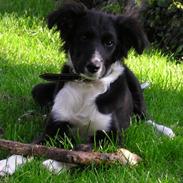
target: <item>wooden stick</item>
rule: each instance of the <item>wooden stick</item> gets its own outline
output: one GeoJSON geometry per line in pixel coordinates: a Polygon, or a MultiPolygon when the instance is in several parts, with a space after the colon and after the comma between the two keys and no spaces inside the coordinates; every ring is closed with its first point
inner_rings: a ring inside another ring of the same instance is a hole
{"type": "Polygon", "coordinates": [[[48,147],[41,145],[29,144],[19,143],[19,142],[0,139],[0,149],[9,151],[13,154],[29,156],[38,156],[47,158],[67,163],[71,163],[83,165],[88,165],[92,163],[97,164],[103,164],[101,163],[112,164],[118,162],[123,165],[127,164],[134,165],[141,161],[141,158],[135,154],[132,153],[125,149],[121,149],[119,150],[115,153],[106,153],[90,152],[76,151],[61,149],[60,148],[48,147]]]}
{"type": "Polygon", "coordinates": [[[50,81],[70,81],[77,80],[81,80],[82,78],[79,74],[71,73],[58,73],[60,74],[52,73],[43,73],[45,74],[41,74],[39,77],[45,80],[50,81]]]}

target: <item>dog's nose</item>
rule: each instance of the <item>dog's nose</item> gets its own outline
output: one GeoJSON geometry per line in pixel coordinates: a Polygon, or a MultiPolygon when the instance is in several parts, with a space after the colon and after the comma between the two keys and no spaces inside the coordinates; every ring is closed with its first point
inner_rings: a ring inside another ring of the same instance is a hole
{"type": "Polygon", "coordinates": [[[91,62],[92,63],[88,63],[86,66],[87,71],[91,73],[95,73],[99,70],[100,66],[99,64],[95,64],[91,62]]]}

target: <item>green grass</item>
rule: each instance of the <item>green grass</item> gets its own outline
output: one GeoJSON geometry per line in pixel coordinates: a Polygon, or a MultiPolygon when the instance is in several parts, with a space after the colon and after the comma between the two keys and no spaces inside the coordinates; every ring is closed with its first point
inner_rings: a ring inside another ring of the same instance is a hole
{"type": "MultiPolygon", "coordinates": [[[[136,74],[141,81],[147,81],[151,82],[151,88],[145,90],[145,98],[149,113],[155,120],[173,128],[177,136],[172,140],[155,132],[153,128],[142,123],[138,124],[134,123],[126,132],[125,148],[135,152],[143,158],[143,162],[137,167],[122,166],[118,165],[97,167],[93,165],[82,168],[77,168],[71,171],[65,172],[59,175],[54,175],[45,170],[41,164],[41,159],[37,158],[35,160],[21,168],[12,176],[8,176],[0,179],[2,183],[35,182],[81,182],[109,182],[152,183],[170,183],[183,182],[183,64],[177,65],[168,56],[164,55],[158,51],[152,49],[147,51],[141,56],[137,56],[135,53],[131,52],[126,62],[129,66],[136,74]]],[[[31,0],[27,1],[19,0],[0,0],[0,125],[5,132],[2,138],[21,141],[22,142],[30,142],[37,134],[41,132],[44,124],[44,120],[42,116],[44,113],[33,101],[31,97],[31,87],[42,80],[38,77],[40,73],[47,72],[58,72],[65,61],[65,56],[63,52],[59,51],[60,44],[59,35],[47,29],[43,18],[54,8],[53,0],[31,0]],[[18,118],[29,110],[35,110],[34,115],[26,117],[19,121],[18,118]]],[[[9,154],[5,152],[0,152],[0,159],[4,158],[9,154]]],[[[104,147],[103,151],[107,151],[104,147]]]]}

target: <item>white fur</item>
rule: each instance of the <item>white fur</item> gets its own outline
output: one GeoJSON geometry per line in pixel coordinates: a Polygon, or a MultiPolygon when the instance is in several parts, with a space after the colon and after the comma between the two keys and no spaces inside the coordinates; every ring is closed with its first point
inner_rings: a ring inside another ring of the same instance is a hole
{"type": "Polygon", "coordinates": [[[98,71],[95,73],[90,73],[87,68],[85,68],[85,72],[84,74],[80,74],[87,78],[92,79],[90,80],[95,80],[101,78],[101,76],[103,76],[105,72],[105,68],[104,64],[102,60],[103,60],[101,54],[100,55],[99,51],[95,50],[91,58],[90,62],[94,64],[94,65],[98,65],[100,67],[98,71]]]}
{"type": "Polygon", "coordinates": [[[95,50],[95,51],[91,59],[91,62],[94,64],[98,64],[96,63],[97,61],[99,66],[100,64],[100,69],[94,74],[96,78],[100,78],[104,73],[105,72],[105,68],[103,62],[102,61],[102,57],[100,53],[98,52],[100,51],[95,50]]]}
{"type": "Polygon", "coordinates": [[[162,133],[167,136],[171,138],[174,138],[175,136],[175,134],[172,129],[167,127],[163,125],[158,124],[151,120],[147,120],[149,121],[146,121],[146,123],[152,125],[155,129],[161,133],[162,133]]]}
{"type": "Polygon", "coordinates": [[[95,51],[91,59],[91,62],[95,64],[96,60],[98,62],[100,62],[102,61],[102,57],[98,50],[95,50],[95,51]]]}
{"type": "Polygon", "coordinates": [[[111,67],[110,73],[107,74],[107,76],[97,80],[88,82],[78,81],[70,82],[66,83],[62,89],[58,93],[55,100],[52,110],[52,114],[55,120],[60,121],[67,121],[76,127],[82,129],[81,131],[87,128],[89,134],[95,132],[93,131],[102,130],[107,131],[109,128],[111,120],[111,114],[103,114],[99,112],[95,103],[95,100],[97,96],[105,92],[108,88],[112,82],[113,82],[123,73],[124,69],[120,63],[121,62],[115,62],[111,67]]]}

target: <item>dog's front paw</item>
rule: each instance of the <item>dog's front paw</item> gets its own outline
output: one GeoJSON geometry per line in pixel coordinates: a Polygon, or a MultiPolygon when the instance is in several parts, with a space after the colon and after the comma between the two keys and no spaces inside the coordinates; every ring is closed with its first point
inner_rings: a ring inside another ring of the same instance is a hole
{"type": "Polygon", "coordinates": [[[8,158],[0,161],[0,176],[11,175],[15,172],[18,167],[26,163],[27,161],[27,159],[20,155],[13,155],[8,158]]]}
{"type": "Polygon", "coordinates": [[[119,150],[118,148],[117,155],[121,156],[122,162],[122,164],[128,164],[134,166],[132,165],[136,165],[142,160],[138,155],[131,152],[126,149],[122,148],[120,148],[119,150]]]}

